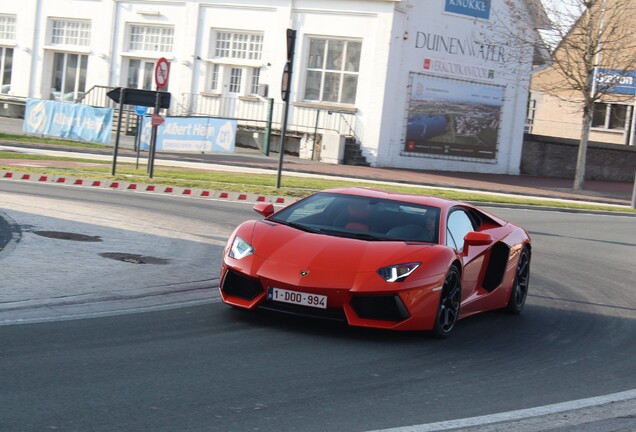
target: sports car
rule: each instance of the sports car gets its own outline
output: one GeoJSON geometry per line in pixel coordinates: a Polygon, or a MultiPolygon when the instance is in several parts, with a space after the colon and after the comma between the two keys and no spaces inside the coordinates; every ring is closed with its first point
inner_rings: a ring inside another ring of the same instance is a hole
{"type": "Polygon", "coordinates": [[[480,312],[503,309],[512,314],[521,314],[527,296],[530,272],[531,240],[525,230],[469,204],[430,196],[403,194],[364,188],[341,188],[318,192],[277,211],[271,203],[257,203],[253,209],[265,218],[244,222],[235,229],[225,246],[220,282],[220,294],[224,302],[235,307],[249,309],[262,308],[293,314],[347,321],[348,325],[397,330],[425,330],[442,339],[452,333],[458,320],[480,312]]]}

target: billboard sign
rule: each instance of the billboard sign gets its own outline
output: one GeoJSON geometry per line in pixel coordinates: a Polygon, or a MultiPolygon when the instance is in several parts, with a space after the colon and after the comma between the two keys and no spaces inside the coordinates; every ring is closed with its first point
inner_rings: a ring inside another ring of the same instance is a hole
{"type": "Polygon", "coordinates": [[[461,158],[496,159],[501,112],[503,104],[504,87],[470,81],[446,78],[430,75],[413,73],[409,100],[408,117],[404,152],[437,155],[454,159],[461,158]]]}
{"type": "MultiPolygon", "coordinates": [[[[190,152],[234,152],[237,122],[233,120],[207,117],[171,117],[167,116],[162,124],[158,126],[157,133],[156,150],[161,151],[190,152]]],[[[147,151],[150,147],[152,122],[152,116],[147,115],[142,118],[141,127],[140,148],[147,151]]]]}
{"type": "Polygon", "coordinates": [[[27,99],[23,127],[24,132],[53,136],[90,142],[108,144],[111,140],[113,112],[113,108],[99,108],[78,104],[48,100],[32,99],[27,99]]]}
{"type": "Polygon", "coordinates": [[[596,80],[597,88],[604,93],[613,94],[620,94],[636,96],[636,71],[628,71],[613,69],[606,69],[600,68],[597,69],[596,80]]]}
{"type": "Polygon", "coordinates": [[[491,0],[445,0],[445,11],[472,17],[485,19],[489,19],[491,4],[491,0]]]}

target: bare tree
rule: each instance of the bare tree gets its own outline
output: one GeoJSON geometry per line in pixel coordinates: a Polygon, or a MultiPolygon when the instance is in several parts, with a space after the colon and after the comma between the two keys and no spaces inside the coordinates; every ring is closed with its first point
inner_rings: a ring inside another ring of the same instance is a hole
{"type": "Polygon", "coordinates": [[[614,94],[614,88],[636,68],[636,0],[568,0],[549,2],[544,0],[546,10],[552,21],[552,32],[545,37],[546,43],[559,41],[553,51],[551,64],[534,76],[535,88],[565,101],[580,101],[582,112],[582,127],[573,189],[584,189],[587,150],[595,103],[605,100],[609,94],[613,100],[633,101],[634,96],[618,95],[614,94]],[[611,71],[602,75],[601,71],[611,71]]]}

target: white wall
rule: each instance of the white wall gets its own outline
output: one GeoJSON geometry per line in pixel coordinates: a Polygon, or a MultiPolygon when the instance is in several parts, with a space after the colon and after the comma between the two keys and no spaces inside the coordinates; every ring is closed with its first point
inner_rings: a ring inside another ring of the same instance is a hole
{"type": "MultiPolygon", "coordinates": [[[[444,12],[444,0],[272,0],[265,2],[253,0],[234,0],[230,2],[131,0],[38,0],[24,1],[0,0],[1,12],[18,15],[12,94],[48,99],[52,73],[52,51],[64,50],[88,55],[87,90],[94,85],[111,86],[126,86],[126,59],[132,55],[127,49],[129,24],[174,26],[174,43],[172,52],[135,52],[134,57],[155,61],[162,56],[171,61],[169,90],[172,94],[173,108],[184,100],[185,95],[206,92],[211,29],[258,31],[265,35],[261,62],[250,61],[247,65],[261,68],[260,83],[269,85],[269,95],[279,102],[281,75],[286,59],[285,29],[297,29],[295,72],[292,87],[292,103],[302,102],[309,36],[317,36],[358,39],[363,42],[358,86],[355,107],[346,107],[358,116],[359,133],[364,153],[373,165],[420,169],[506,173],[518,174],[532,49],[531,45],[515,46],[509,32],[532,32],[521,23],[512,21],[505,6],[506,0],[492,0],[491,17],[488,21],[444,12]],[[405,136],[409,99],[409,78],[412,73],[430,73],[441,77],[468,79],[451,73],[425,71],[422,64],[425,58],[494,70],[494,77],[470,78],[477,83],[493,84],[504,88],[504,101],[498,134],[498,152],[495,160],[483,160],[414,154],[405,151],[405,136]],[[49,20],[53,17],[90,20],[92,25],[92,45],[86,48],[49,46],[49,20]],[[486,58],[460,53],[456,50],[430,49],[422,45],[422,34],[437,35],[462,41],[487,42],[494,46],[496,55],[486,58]]],[[[327,104],[309,104],[325,108],[327,104]]]]}
{"type": "Polygon", "coordinates": [[[294,2],[294,27],[299,29],[298,49],[301,54],[297,62],[298,72],[295,76],[294,87],[298,93],[295,100],[300,100],[305,85],[302,72],[308,63],[305,54],[309,49],[307,36],[319,36],[358,39],[362,41],[361,63],[355,105],[355,110],[361,127],[358,132],[370,158],[373,158],[381,142],[379,138],[382,127],[384,90],[388,77],[388,65],[390,54],[394,7],[396,3],[392,1],[371,1],[367,2],[351,1],[336,1],[305,0],[294,2]],[[361,7],[361,3],[366,3],[365,7],[361,7]]]}
{"type": "Polygon", "coordinates": [[[516,22],[512,24],[503,0],[494,0],[489,21],[443,12],[444,1],[411,2],[412,7],[408,9],[407,25],[408,39],[402,49],[402,60],[391,62],[389,74],[392,79],[387,82],[387,92],[384,127],[391,128],[389,148],[384,148],[374,165],[421,169],[518,174],[522,143],[523,125],[532,55],[532,46],[528,44],[517,46],[515,37],[511,37],[511,31],[522,32],[523,23],[516,22]],[[504,87],[504,104],[502,108],[498,138],[498,152],[495,160],[437,156],[405,152],[405,119],[407,115],[409,76],[410,72],[427,73],[441,77],[473,81],[479,83],[496,85],[504,87]],[[445,72],[425,70],[423,64],[425,58],[456,63],[466,66],[474,66],[494,71],[494,78],[474,77],[445,72]],[[468,41],[485,42],[493,46],[493,54],[485,58],[461,52],[457,46],[445,49],[434,44],[425,45],[423,35],[433,38],[443,36],[448,42],[453,38],[463,43],[468,41]]]}

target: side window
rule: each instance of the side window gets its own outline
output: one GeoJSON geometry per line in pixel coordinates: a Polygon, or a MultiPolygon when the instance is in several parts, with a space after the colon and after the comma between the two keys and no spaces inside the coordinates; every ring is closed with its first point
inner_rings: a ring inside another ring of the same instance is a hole
{"type": "Polygon", "coordinates": [[[457,246],[452,236],[450,229],[447,228],[446,236],[446,245],[458,250],[457,246]]]}
{"type": "Polygon", "coordinates": [[[466,234],[474,230],[475,228],[471,219],[464,210],[455,210],[448,216],[447,231],[447,245],[453,247],[458,251],[463,250],[464,242],[464,238],[466,234]]]}

